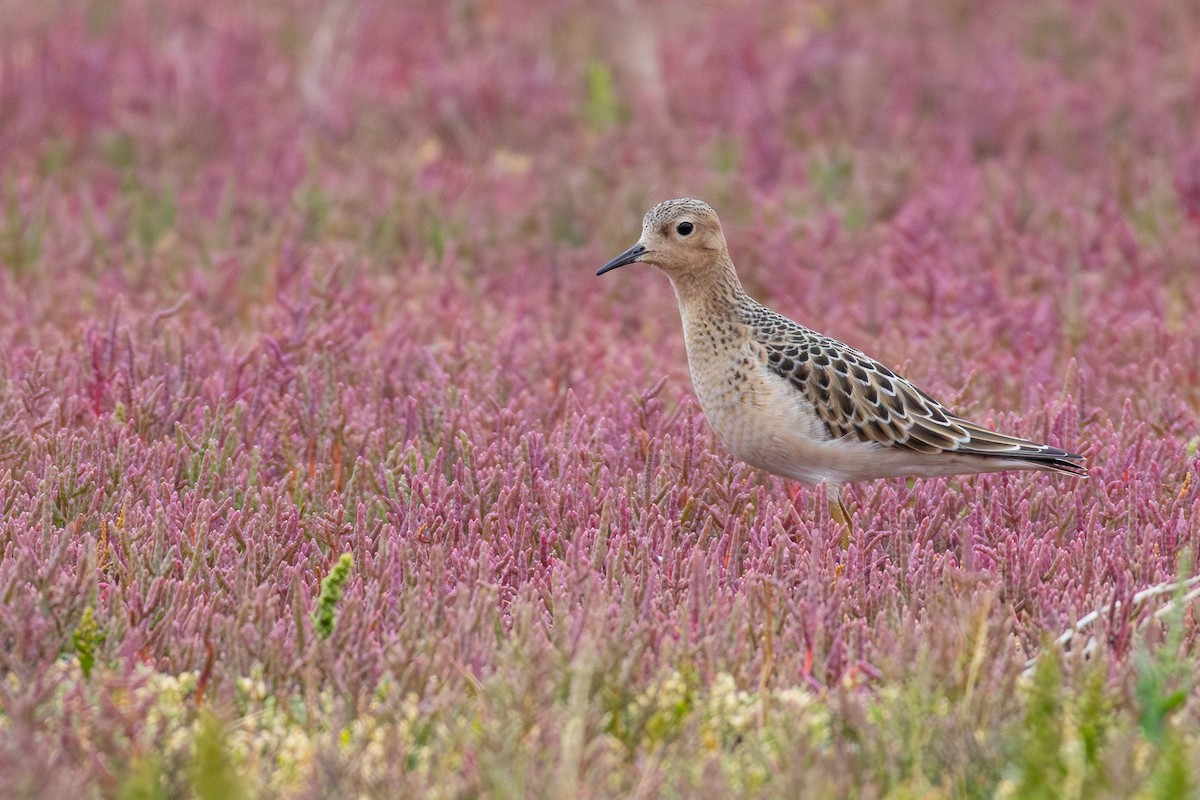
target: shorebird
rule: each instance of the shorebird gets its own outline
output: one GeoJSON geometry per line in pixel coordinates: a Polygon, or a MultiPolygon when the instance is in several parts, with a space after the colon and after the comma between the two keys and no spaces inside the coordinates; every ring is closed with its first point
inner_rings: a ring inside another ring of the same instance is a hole
{"type": "Polygon", "coordinates": [[[1080,477],[1087,475],[1083,457],[1069,451],[992,431],[961,418],[915,385],[857,349],[801,325],[753,300],[743,289],[730,256],[717,214],[703,201],[687,198],[663,201],[646,213],[639,241],[596,271],[598,276],[636,261],[651,264],[669,277],[677,297],[693,385],[702,410],[718,437],[736,458],[764,471],[807,484],[825,483],[833,517],[848,527],[850,518],[841,498],[841,487],[848,482],[908,476],[927,477],[1011,470],[1042,470],[1080,477]]]}

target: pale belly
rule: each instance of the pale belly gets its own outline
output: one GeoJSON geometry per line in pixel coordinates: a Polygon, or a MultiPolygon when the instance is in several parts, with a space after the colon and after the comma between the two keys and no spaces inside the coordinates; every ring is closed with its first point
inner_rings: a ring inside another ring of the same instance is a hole
{"type": "Polygon", "coordinates": [[[689,353],[692,381],[701,407],[721,442],[740,460],[771,473],[812,484],[828,481],[839,483],[849,480],[878,447],[866,443],[830,440],[828,429],[801,395],[788,382],[768,371],[747,345],[733,357],[715,358],[706,353],[689,353]]]}

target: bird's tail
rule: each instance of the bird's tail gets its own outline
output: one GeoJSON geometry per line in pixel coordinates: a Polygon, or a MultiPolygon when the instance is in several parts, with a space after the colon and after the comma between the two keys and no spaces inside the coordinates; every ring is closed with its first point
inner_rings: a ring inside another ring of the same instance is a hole
{"type": "Polygon", "coordinates": [[[1088,470],[1083,456],[1060,448],[998,433],[965,421],[956,419],[956,423],[962,426],[970,435],[969,441],[957,447],[956,452],[965,453],[1017,463],[1023,468],[1050,471],[1075,477],[1087,477],[1088,470]]]}

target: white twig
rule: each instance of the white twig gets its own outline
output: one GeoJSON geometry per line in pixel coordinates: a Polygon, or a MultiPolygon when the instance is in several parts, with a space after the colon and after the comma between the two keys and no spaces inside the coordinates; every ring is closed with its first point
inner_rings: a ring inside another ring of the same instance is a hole
{"type": "MultiPolygon", "coordinates": [[[[1158,619],[1173,611],[1177,606],[1186,606],[1200,597],[1200,574],[1184,580],[1162,583],[1137,592],[1132,597],[1131,605],[1138,605],[1154,597],[1183,590],[1190,590],[1177,601],[1172,600],[1153,613],[1153,618],[1158,619]]],[[[1121,608],[1120,600],[1112,604],[1103,606],[1083,616],[1053,641],[1055,645],[1061,647],[1072,641],[1080,633],[1112,608],[1121,608]]],[[[1022,676],[1027,678],[1037,663],[1039,657],[1035,655],[1027,660],[1022,676]]],[[[1096,645],[1095,637],[1089,637],[1085,644],[1082,652],[1086,656],[1094,652],[1096,645]]]]}

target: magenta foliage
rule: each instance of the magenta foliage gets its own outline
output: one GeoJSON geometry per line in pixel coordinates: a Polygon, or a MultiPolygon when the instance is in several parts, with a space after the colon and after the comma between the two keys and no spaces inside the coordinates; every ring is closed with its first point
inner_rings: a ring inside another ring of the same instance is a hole
{"type": "Polygon", "coordinates": [[[1200,543],[1198,249],[1200,23],[1184,2],[1029,4],[886,3],[847,12],[753,2],[649,11],[651,67],[611,41],[626,18],[566,0],[533,11],[521,3],[289,4],[127,2],[52,13],[33,3],[9,9],[0,44],[0,182],[5,196],[0,268],[0,669],[30,686],[63,654],[87,605],[105,634],[98,658],[119,673],[200,671],[209,694],[257,668],[281,696],[331,687],[352,702],[388,677],[417,692],[445,675],[488,675],[518,622],[528,640],[566,653],[600,631],[631,658],[635,686],[685,661],[704,679],[725,670],[740,680],[823,686],[897,662],[897,641],[958,614],[964,597],[1010,630],[1024,656],[1088,611],[1119,600],[1097,629],[1106,657],[1124,660],[1147,609],[1129,605],[1135,591],[1170,579],[1200,543]],[[593,268],[632,242],[645,207],[679,193],[699,195],[717,206],[748,289],[767,304],[881,357],[970,418],[1087,454],[1089,479],[1020,474],[860,485],[850,492],[857,525],[845,549],[817,490],[800,493],[729,459],[692,403],[674,300],[664,278],[636,266],[598,282],[593,268]],[[354,570],[330,640],[314,636],[310,618],[321,580],[343,551],[354,554],[354,570]]]}

